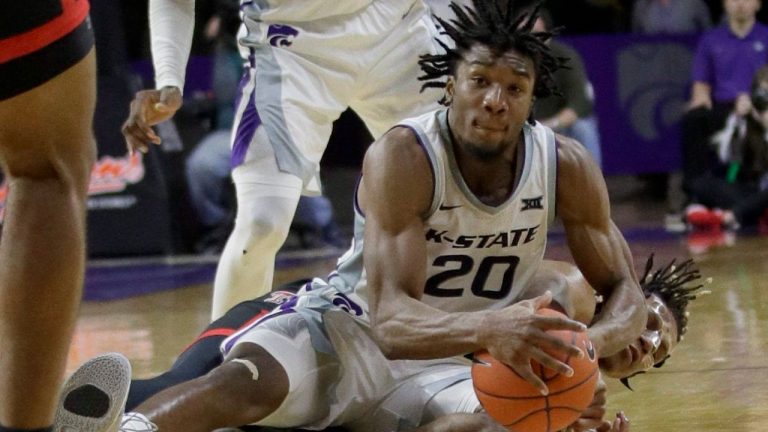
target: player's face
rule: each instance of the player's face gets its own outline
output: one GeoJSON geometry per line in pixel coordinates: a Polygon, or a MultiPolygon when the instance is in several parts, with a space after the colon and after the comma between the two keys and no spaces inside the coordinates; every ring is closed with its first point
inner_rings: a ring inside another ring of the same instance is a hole
{"type": "Polygon", "coordinates": [[[497,56],[487,47],[481,44],[475,44],[465,54],[454,77],[449,78],[446,90],[452,101],[450,106],[449,119],[452,132],[459,145],[469,153],[483,159],[490,159],[501,154],[519,139],[523,126],[531,111],[533,102],[534,74],[534,66],[532,60],[512,50],[497,56]]]}
{"type": "Polygon", "coordinates": [[[601,370],[607,375],[614,378],[621,378],[626,377],[649,370],[652,366],[664,360],[671,352],[677,344],[677,325],[676,320],[672,313],[662,300],[657,295],[652,295],[646,299],[648,310],[648,318],[646,328],[639,338],[633,342],[623,350],[609,357],[601,358],[600,363],[601,370]]]}

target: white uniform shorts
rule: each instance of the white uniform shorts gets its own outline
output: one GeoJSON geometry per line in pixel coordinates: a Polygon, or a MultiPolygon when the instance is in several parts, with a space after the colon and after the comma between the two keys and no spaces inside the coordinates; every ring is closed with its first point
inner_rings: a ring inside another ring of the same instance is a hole
{"type": "Polygon", "coordinates": [[[379,137],[398,121],[436,108],[443,91],[434,89],[420,90],[422,83],[416,79],[422,74],[417,62],[420,55],[441,51],[435,39],[438,32],[425,4],[420,0],[385,0],[329,1],[323,0],[277,1],[253,0],[243,4],[244,23],[240,33],[241,52],[248,61],[237,98],[232,146],[233,179],[237,182],[276,183],[276,171],[300,177],[306,194],[320,193],[319,164],[332,130],[332,124],[346,108],[351,107],[362,118],[374,137],[379,137]],[[264,158],[275,159],[271,164],[263,162],[264,158]]]}
{"type": "Polygon", "coordinates": [[[322,334],[317,334],[313,316],[294,310],[289,306],[263,318],[258,324],[225,340],[221,349],[226,353],[239,343],[256,343],[269,352],[286,370],[289,381],[289,393],[279,408],[255,425],[283,428],[298,427],[315,430],[342,425],[353,431],[378,432],[407,431],[438,416],[453,412],[476,412],[480,407],[471,385],[469,360],[457,358],[425,361],[391,361],[386,359],[369,335],[366,327],[341,310],[328,310],[321,315],[322,334]],[[327,342],[332,347],[328,353],[327,342]]]}

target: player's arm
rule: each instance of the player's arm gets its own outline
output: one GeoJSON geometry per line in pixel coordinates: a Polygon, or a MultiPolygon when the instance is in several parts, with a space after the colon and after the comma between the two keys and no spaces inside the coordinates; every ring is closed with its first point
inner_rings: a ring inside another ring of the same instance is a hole
{"type": "Polygon", "coordinates": [[[588,331],[590,338],[598,350],[600,356],[610,355],[624,348],[642,333],[646,323],[647,315],[643,296],[634,270],[632,255],[622,234],[611,219],[609,198],[602,174],[584,147],[574,140],[558,135],[557,211],[564,224],[569,247],[577,265],[588,282],[604,299],[604,307],[588,331]]]}
{"type": "Polygon", "coordinates": [[[152,55],[155,74],[156,90],[144,90],[137,93],[131,104],[129,117],[121,129],[131,152],[136,150],[144,152],[148,151],[148,143],[160,144],[161,140],[150,127],[168,119],[181,107],[186,65],[188,60],[193,36],[195,8],[195,0],[149,0],[149,15],[152,55]]]}
{"type": "Polygon", "coordinates": [[[550,307],[564,313],[570,318],[588,325],[592,322],[594,316],[596,301],[593,289],[586,281],[577,267],[569,262],[544,259],[537,271],[526,287],[519,295],[519,299],[530,299],[542,295],[549,290],[553,296],[553,301],[550,307]]]}
{"type": "Polygon", "coordinates": [[[529,361],[533,358],[553,370],[569,373],[570,368],[545,353],[541,347],[550,347],[571,355],[579,355],[581,350],[545,333],[550,328],[581,330],[584,325],[564,318],[535,316],[535,310],[549,303],[551,294],[524,301],[503,310],[447,313],[421,302],[426,277],[427,251],[423,219],[432,202],[433,179],[426,155],[409,128],[395,128],[370,147],[364,160],[363,177],[358,194],[359,203],[366,216],[364,260],[371,296],[369,303],[373,332],[384,354],[390,358],[422,359],[447,357],[473,352],[485,348],[499,360],[509,365],[544,391],[546,387],[532,372],[529,361]]]}
{"type": "Polygon", "coordinates": [[[374,333],[385,355],[391,358],[430,358],[445,357],[474,351],[478,347],[474,330],[478,326],[480,317],[472,314],[456,314],[450,316],[421,302],[426,275],[426,244],[423,217],[430,207],[434,182],[426,155],[409,129],[395,127],[367,150],[363,166],[363,176],[358,194],[359,202],[366,218],[364,260],[371,296],[369,300],[371,319],[374,333]]]}

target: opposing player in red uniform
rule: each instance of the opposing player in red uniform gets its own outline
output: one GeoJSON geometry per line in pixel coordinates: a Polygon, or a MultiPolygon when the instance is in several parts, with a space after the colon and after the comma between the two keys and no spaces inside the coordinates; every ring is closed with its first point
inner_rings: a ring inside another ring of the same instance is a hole
{"type": "MultiPolygon", "coordinates": [[[[95,158],[95,147],[91,129],[96,95],[94,40],[88,15],[88,0],[36,0],[32,1],[5,1],[0,4],[0,165],[9,185],[0,249],[0,340],[4,341],[0,361],[0,431],[42,431],[61,430],[63,426],[53,426],[61,383],[82,290],[85,254],[85,208],[90,169],[95,158]]],[[[74,375],[67,388],[87,392],[107,405],[93,404],[87,416],[75,406],[62,406],[57,417],[73,431],[106,431],[105,425],[113,422],[114,401],[108,391],[116,375],[122,383],[130,377],[129,366],[119,356],[105,356],[88,363],[85,370],[97,369],[110,374],[110,378],[97,385],[84,386],[78,381],[84,374],[74,375]]]]}

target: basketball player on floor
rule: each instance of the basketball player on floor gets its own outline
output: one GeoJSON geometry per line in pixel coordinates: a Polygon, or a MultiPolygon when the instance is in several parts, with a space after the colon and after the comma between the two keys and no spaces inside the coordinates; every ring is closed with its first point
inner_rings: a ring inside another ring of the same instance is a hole
{"type": "MultiPolygon", "coordinates": [[[[701,276],[690,260],[674,266],[674,261],[663,268],[652,270],[652,258],[649,258],[641,283],[648,309],[648,319],[644,332],[625,349],[611,356],[600,359],[601,371],[609,377],[620,379],[628,386],[628,378],[654,367],[661,367],[677,346],[687,328],[687,309],[689,301],[706,292],[701,290],[702,285],[694,286],[690,283],[701,276]]],[[[146,412],[140,405],[162,390],[207,374],[221,363],[222,357],[219,348],[224,339],[241,328],[263,317],[277,307],[291,300],[294,294],[312,280],[302,280],[285,285],[273,292],[256,299],[241,303],[228,311],[223,317],[209,325],[180,355],[170,370],[150,379],[132,381],[125,411],[146,412]]],[[[574,266],[568,263],[545,260],[534,278],[522,294],[523,298],[535,296],[547,290],[553,292],[553,302],[549,305],[586,324],[592,323],[598,306],[593,290],[574,266]]],[[[604,414],[604,388],[602,388],[602,405],[598,399],[580,421],[580,427],[587,429],[595,427],[604,414]]],[[[465,382],[460,389],[471,394],[472,389],[465,382]]],[[[433,416],[439,417],[441,413],[437,412],[433,416]]]]}
{"type": "MultiPolygon", "coordinates": [[[[423,0],[348,0],[331,2],[320,0],[282,0],[278,1],[243,1],[240,45],[246,66],[239,93],[232,139],[232,177],[236,187],[238,205],[235,225],[220,259],[214,284],[212,318],[216,319],[236,304],[272,290],[275,255],[286,239],[300,194],[316,195],[320,192],[319,163],[329,139],[333,122],[348,106],[355,110],[374,137],[379,137],[400,119],[417,115],[438,107],[439,92],[435,89],[419,92],[417,55],[439,52],[438,31],[423,0]]],[[[147,151],[148,144],[161,142],[150,127],[169,118],[181,107],[185,70],[193,33],[195,0],[150,0],[150,24],[156,89],[138,92],[123,130],[129,149],[147,151]]]]}
{"type": "MultiPolygon", "coordinates": [[[[51,431],[82,290],[85,255],[85,209],[90,170],[96,155],[91,126],[95,100],[95,63],[94,44],[86,0],[25,1],[5,1],[0,8],[0,165],[9,185],[0,244],[0,340],[4,341],[0,361],[0,431],[51,431]]],[[[91,431],[100,431],[114,420],[115,412],[103,411],[89,425],[91,431]]],[[[98,363],[110,367],[123,368],[128,366],[116,358],[98,363]]],[[[101,394],[119,404],[125,395],[101,394]]],[[[129,374],[123,374],[122,390],[127,390],[129,374]]]]}
{"type": "Polygon", "coordinates": [[[309,427],[316,429],[342,424],[365,429],[370,409],[391,414],[396,424],[419,424],[409,407],[421,405],[417,388],[411,397],[397,398],[383,409],[378,403],[395,388],[423,386],[435,392],[467,373],[465,354],[485,349],[546,394],[547,388],[529,366],[532,359],[555,371],[570,375],[570,368],[544,352],[544,347],[569,355],[583,355],[582,351],[544,332],[550,329],[583,330],[586,326],[570,319],[535,315],[535,311],[550,304],[551,292],[523,302],[518,297],[538,269],[544,253],[547,228],[558,210],[575,260],[586,279],[607,301],[588,332],[599,354],[606,357],[626,348],[644,329],[648,315],[627,244],[610,218],[607,192],[600,171],[582,146],[531,120],[533,100],[553,93],[552,72],[563,65],[551,55],[545,42],[551,34],[531,32],[537,13],[520,14],[518,2],[497,3],[475,0],[476,15],[456,8],[457,23],[440,22],[457,47],[441,55],[426,54],[421,61],[428,87],[445,87],[445,108],[397,124],[368,150],[356,199],[356,229],[352,247],[342,258],[327,282],[316,280],[307,290],[260,322],[229,337],[223,344],[224,362],[208,375],[161,392],[166,402],[156,405],[146,416],[163,431],[204,431],[247,424],[275,427],[309,427]]]}

